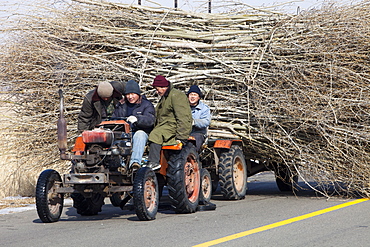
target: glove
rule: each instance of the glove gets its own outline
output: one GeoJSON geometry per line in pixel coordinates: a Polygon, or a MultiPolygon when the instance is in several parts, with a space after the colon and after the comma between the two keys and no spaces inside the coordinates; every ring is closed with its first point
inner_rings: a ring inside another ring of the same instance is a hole
{"type": "Polygon", "coordinates": [[[187,144],[188,140],[178,139],[175,141],[179,144],[180,143],[184,144],[182,145],[185,146],[187,144]]]}
{"type": "Polygon", "coordinates": [[[129,116],[127,119],[127,122],[129,122],[133,124],[133,123],[137,122],[137,117],[133,116],[129,116]]]}

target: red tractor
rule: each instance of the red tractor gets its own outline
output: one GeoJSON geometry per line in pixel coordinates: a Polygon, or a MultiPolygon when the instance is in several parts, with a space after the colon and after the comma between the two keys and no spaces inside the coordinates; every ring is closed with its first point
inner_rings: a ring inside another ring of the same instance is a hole
{"type": "Polygon", "coordinates": [[[67,136],[66,123],[63,116],[63,96],[60,89],[60,117],[58,121],[58,144],[61,159],[71,161],[71,168],[69,173],[62,176],[55,170],[49,169],[42,172],[39,177],[36,188],[36,205],[39,218],[46,223],[58,221],[62,212],[65,193],[70,193],[73,200],[73,206],[77,209],[77,213],[83,215],[95,215],[101,211],[105,197],[109,196],[112,205],[122,207],[132,198],[137,217],[141,220],[152,220],[156,217],[160,196],[165,185],[168,189],[172,207],[178,213],[192,213],[197,210],[199,203],[204,204],[209,201],[211,193],[211,184],[203,184],[211,181],[206,179],[201,185],[201,176],[207,171],[201,168],[198,155],[191,139],[186,145],[180,144],[172,146],[163,146],[161,153],[161,168],[157,172],[145,166],[134,172],[129,169],[128,165],[131,154],[131,136],[130,125],[124,120],[116,120],[104,121],[93,130],[84,131],[81,136],[77,137],[74,147],[71,152],[67,152],[67,136]]]}

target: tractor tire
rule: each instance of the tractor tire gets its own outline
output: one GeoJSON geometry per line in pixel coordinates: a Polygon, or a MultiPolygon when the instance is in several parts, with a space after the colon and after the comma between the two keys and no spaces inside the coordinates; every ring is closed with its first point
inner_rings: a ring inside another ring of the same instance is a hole
{"type": "Polygon", "coordinates": [[[61,215],[63,209],[64,197],[64,193],[55,193],[54,190],[56,187],[55,182],[62,182],[60,174],[56,170],[49,169],[42,172],[39,177],[37,182],[36,189],[36,206],[38,215],[42,222],[47,223],[57,222],[61,215]]]}
{"type": "Polygon", "coordinates": [[[232,200],[237,200],[244,199],[247,189],[247,167],[244,155],[240,146],[232,145],[228,152],[223,152],[220,157],[218,169],[219,169],[219,182],[222,194],[225,199],[232,200]]]}
{"type": "Polygon", "coordinates": [[[111,204],[115,207],[120,207],[121,203],[126,197],[129,194],[126,192],[116,192],[111,195],[110,200],[111,204]]]}
{"type": "Polygon", "coordinates": [[[198,154],[193,144],[189,143],[178,153],[172,154],[168,162],[167,175],[167,186],[169,193],[169,197],[173,208],[176,213],[192,213],[196,211],[199,202],[200,188],[200,173],[201,167],[198,154]]]}
{"type": "Polygon", "coordinates": [[[293,173],[289,167],[285,165],[279,164],[275,167],[275,173],[276,183],[278,187],[281,192],[293,192],[296,188],[296,186],[298,182],[298,175],[293,173]]]}
{"type": "Polygon", "coordinates": [[[158,183],[156,175],[152,169],[148,167],[143,167],[138,170],[134,180],[133,189],[133,199],[135,210],[137,216],[140,220],[145,221],[154,220],[158,211],[159,199],[158,183]]]}
{"type": "Polygon", "coordinates": [[[102,207],[104,204],[104,200],[105,196],[99,193],[93,193],[92,196],[93,197],[85,198],[82,194],[78,193],[73,193],[72,192],[71,197],[73,200],[73,207],[77,208],[77,213],[83,216],[91,216],[96,215],[100,212],[101,212],[102,207]]]}
{"type": "Polygon", "coordinates": [[[212,191],[212,183],[211,176],[207,169],[203,168],[202,168],[200,173],[201,181],[201,189],[199,199],[199,204],[201,205],[205,205],[209,203],[211,199],[212,191]]]}

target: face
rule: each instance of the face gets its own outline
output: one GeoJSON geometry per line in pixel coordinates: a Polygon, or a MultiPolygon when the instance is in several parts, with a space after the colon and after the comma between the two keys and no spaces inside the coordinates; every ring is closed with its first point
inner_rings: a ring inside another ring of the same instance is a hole
{"type": "Polygon", "coordinates": [[[104,99],[102,100],[107,101],[111,99],[111,97],[101,97],[101,99],[104,99]]]}
{"type": "Polygon", "coordinates": [[[198,103],[200,99],[200,96],[196,93],[193,92],[188,94],[188,99],[191,106],[196,106],[198,103]]]}
{"type": "Polygon", "coordinates": [[[168,88],[169,87],[155,87],[156,91],[159,96],[163,96],[168,88]]]}
{"type": "Polygon", "coordinates": [[[134,93],[128,93],[130,94],[126,94],[125,96],[129,103],[134,104],[136,104],[138,101],[140,97],[138,94],[134,93]]]}

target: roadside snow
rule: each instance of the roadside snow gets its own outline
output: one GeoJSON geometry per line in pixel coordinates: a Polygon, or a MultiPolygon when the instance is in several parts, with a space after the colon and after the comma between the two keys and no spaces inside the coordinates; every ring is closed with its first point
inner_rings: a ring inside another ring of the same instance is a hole
{"type": "MultiPolygon", "coordinates": [[[[19,204],[19,206],[15,207],[9,207],[1,209],[0,210],[0,215],[9,214],[14,213],[27,211],[32,210],[36,210],[36,204],[19,204]]],[[[31,197],[25,197],[18,196],[14,197],[8,197],[1,199],[4,200],[17,200],[28,199],[31,197]]],[[[64,201],[64,206],[72,206],[73,202],[71,198],[65,198],[64,201]]],[[[0,203],[0,205],[5,205],[7,204],[0,203]]]]}
{"type": "Polygon", "coordinates": [[[14,213],[26,211],[30,210],[34,210],[36,209],[36,205],[34,204],[27,204],[27,205],[19,207],[13,207],[5,208],[0,210],[0,215],[14,213]]]}

